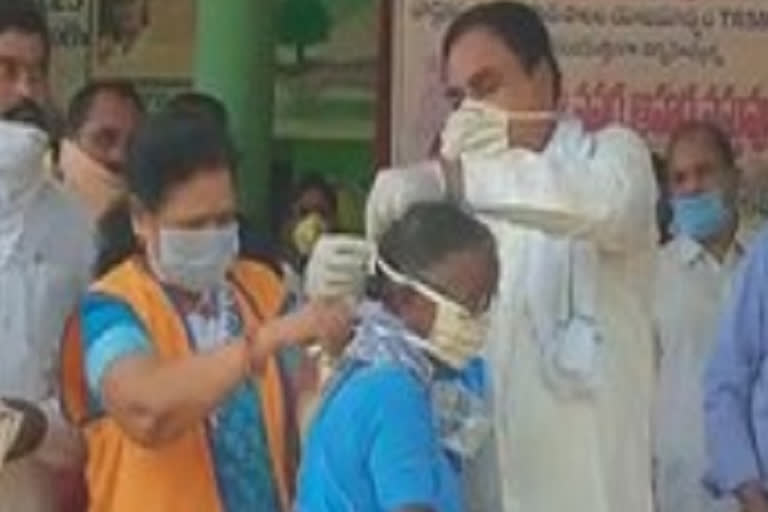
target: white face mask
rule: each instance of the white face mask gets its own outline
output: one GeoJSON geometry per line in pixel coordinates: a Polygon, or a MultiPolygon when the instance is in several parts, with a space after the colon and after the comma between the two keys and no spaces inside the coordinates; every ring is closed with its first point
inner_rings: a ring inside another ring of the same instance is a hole
{"type": "Polygon", "coordinates": [[[455,369],[462,369],[482,351],[488,329],[488,319],[486,315],[479,316],[472,314],[468,309],[452,300],[433,290],[425,284],[405,276],[396,271],[380,259],[376,265],[388,278],[398,285],[407,286],[434,303],[436,307],[436,315],[428,338],[420,347],[438,360],[455,369]]]}
{"type": "Polygon", "coordinates": [[[188,291],[199,293],[213,289],[224,281],[228,270],[238,255],[239,247],[238,227],[235,222],[225,227],[209,229],[173,229],[161,228],[159,235],[159,246],[156,254],[150,250],[149,260],[153,271],[164,282],[179,286],[188,291]]]}
{"type": "Polygon", "coordinates": [[[450,161],[457,160],[462,154],[481,154],[487,156],[494,156],[510,148],[509,131],[510,124],[514,122],[535,122],[550,121],[556,119],[558,115],[556,111],[506,111],[486,102],[468,98],[463,101],[459,108],[450,115],[441,135],[441,155],[450,161]]]}
{"type": "Polygon", "coordinates": [[[7,211],[16,210],[24,206],[26,201],[44,180],[44,156],[48,146],[48,135],[43,131],[30,125],[16,122],[0,121],[0,211],[7,211]]]}

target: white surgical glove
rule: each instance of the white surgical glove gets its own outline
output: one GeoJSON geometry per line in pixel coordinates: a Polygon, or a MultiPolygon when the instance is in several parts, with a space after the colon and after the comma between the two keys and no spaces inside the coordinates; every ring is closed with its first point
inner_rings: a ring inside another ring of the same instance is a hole
{"type": "Polygon", "coordinates": [[[323,235],[317,242],[307,264],[305,279],[305,293],[311,299],[336,298],[346,298],[359,299],[363,294],[370,261],[373,253],[372,246],[364,238],[347,235],[323,235]]]}
{"type": "Polygon", "coordinates": [[[461,106],[448,117],[441,135],[441,154],[446,160],[453,161],[458,160],[461,155],[468,153],[481,154],[485,156],[495,156],[509,148],[509,129],[510,117],[507,112],[480,101],[469,99],[462,101],[461,106]]]}
{"type": "Polygon", "coordinates": [[[405,168],[383,170],[378,173],[366,205],[366,237],[375,243],[393,223],[403,216],[412,205],[419,202],[445,199],[446,189],[440,162],[436,161],[428,161],[405,168]]]}

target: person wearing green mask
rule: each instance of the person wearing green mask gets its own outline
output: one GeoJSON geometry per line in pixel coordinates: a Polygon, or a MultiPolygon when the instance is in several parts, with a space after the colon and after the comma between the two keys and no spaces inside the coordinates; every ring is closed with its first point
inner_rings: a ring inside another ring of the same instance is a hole
{"type": "Polygon", "coordinates": [[[661,251],[658,261],[655,313],[656,329],[659,348],[659,374],[655,445],[657,503],[661,512],[716,512],[734,510],[732,502],[715,500],[700,483],[708,468],[705,444],[702,404],[701,379],[715,340],[716,325],[724,292],[742,255],[746,241],[740,230],[736,202],[740,181],[740,174],[728,136],[715,125],[703,122],[690,122],[680,127],[672,137],[667,152],[667,186],[673,218],[672,225],[673,238],[661,251]]]}

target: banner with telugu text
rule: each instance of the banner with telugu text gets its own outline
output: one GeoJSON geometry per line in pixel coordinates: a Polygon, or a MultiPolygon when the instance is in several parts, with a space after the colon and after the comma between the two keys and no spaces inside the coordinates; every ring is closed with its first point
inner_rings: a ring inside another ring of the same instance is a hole
{"type": "MultiPolygon", "coordinates": [[[[720,123],[734,138],[739,153],[747,160],[761,160],[768,155],[768,59],[764,56],[768,43],[768,1],[757,0],[532,0],[531,4],[537,8],[549,26],[565,77],[564,107],[594,128],[616,121],[632,126],[658,150],[680,122],[689,119],[706,119],[720,123]]],[[[403,163],[424,158],[450,108],[440,81],[439,46],[443,31],[458,12],[482,0],[395,0],[393,103],[393,163],[403,163]]]]}

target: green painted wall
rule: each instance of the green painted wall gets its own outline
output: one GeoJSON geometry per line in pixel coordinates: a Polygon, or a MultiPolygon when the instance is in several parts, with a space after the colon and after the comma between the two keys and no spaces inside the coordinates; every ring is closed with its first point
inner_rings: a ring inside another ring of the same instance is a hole
{"type": "Polygon", "coordinates": [[[214,94],[224,102],[229,111],[232,129],[243,156],[239,171],[241,208],[250,218],[263,226],[267,225],[269,212],[267,202],[271,162],[273,114],[274,46],[275,40],[274,25],[271,21],[275,0],[228,0],[221,2],[198,0],[197,44],[194,83],[199,90],[214,94]]]}
{"type": "Polygon", "coordinates": [[[351,181],[361,185],[368,185],[373,174],[374,160],[373,142],[367,141],[329,140],[290,140],[284,139],[276,142],[275,157],[279,160],[291,162],[297,175],[317,172],[336,180],[351,181]]]}

